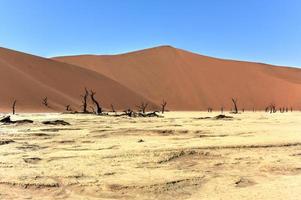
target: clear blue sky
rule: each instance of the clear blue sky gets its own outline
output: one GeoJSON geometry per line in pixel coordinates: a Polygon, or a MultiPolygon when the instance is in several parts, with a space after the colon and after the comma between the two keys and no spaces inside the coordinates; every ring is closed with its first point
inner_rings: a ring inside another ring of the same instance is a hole
{"type": "Polygon", "coordinates": [[[57,55],[80,54],[112,54],[130,51],[165,44],[207,55],[224,58],[255,61],[282,65],[301,66],[301,0],[296,0],[0,0],[0,46],[48,57],[57,55]]]}

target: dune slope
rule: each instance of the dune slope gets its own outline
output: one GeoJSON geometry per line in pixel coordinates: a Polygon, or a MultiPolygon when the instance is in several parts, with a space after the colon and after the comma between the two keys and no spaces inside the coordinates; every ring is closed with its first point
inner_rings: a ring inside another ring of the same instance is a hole
{"type": "Polygon", "coordinates": [[[215,109],[219,109],[223,106],[226,110],[232,107],[231,98],[237,98],[239,107],[246,109],[264,110],[269,104],[273,103],[277,106],[286,107],[301,108],[301,70],[296,68],[280,67],[257,63],[218,59],[200,55],[168,46],[162,46],[154,48],[118,55],[85,55],[61,57],[57,57],[52,59],[73,64],[89,69],[106,76],[135,91],[141,95],[153,101],[158,103],[165,99],[168,101],[168,108],[175,110],[192,110],[207,109],[209,106],[215,109]]]}
{"type": "Polygon", "coordinates": [[[123,109],[137,105],[142,101],[149,101],[138,94],[115,81],[105,76],[90,70],[64,63],[19,52],[3,48],[0,48],[0,72],[1,76],[0,81],[0,112],[6,112],[11,110],[11,104],[15,98],[17,101],[17,112],[46,112],[63,111],[66,105],[70,104],[74,110],[80,110],[81,101],[80,96],[83,93],[84,87],[91,88],[96,91],[96,96],[104,107],[109,108],[111,103],[115,105],[115,108],[123,109]],[[50,108],[46,108],[42,103],[43,97],[48,97],[48,100],[50,108]]]}

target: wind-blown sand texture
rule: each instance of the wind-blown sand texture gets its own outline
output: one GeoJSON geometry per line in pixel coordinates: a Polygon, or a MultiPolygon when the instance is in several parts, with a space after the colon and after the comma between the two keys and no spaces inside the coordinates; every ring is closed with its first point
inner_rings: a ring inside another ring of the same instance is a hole
{"type": "Polygon", "coordinates": [[[280,114],[272,114],[260,112],[234,115],[233,119],[222,120],[208,119],[201,119],[201,117],[214,116],[219,113],[179,112],[167,112],[164,118],[141,118],[111,117],[87,115],[53,114],[23,114],[12,116],[12,120],[23,119],[34,119],[34,124],[0,125],[0,199],[182,199],[281,199],[298,200],[301,195],[301,123],[301,113],[297,112],[280,114]],[[70,126],[58,126],[44,125],[40,122],[54,119],[60,119],[70,123],[70,126]]]}

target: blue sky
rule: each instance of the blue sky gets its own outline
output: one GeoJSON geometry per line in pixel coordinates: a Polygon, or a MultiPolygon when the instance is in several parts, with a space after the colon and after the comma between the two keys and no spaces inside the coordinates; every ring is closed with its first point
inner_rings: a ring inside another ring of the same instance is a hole
{"type": "Polygon", "coordinates": [[[202,54],[217,57],[242,60],[247,60],[282,65],[301,66],[301,0],[295,0],[105,0],[0,0],[0,46],[48,57],[59,55],[82,54],[113,54],[162,45],[170,45],[202,54]]]}

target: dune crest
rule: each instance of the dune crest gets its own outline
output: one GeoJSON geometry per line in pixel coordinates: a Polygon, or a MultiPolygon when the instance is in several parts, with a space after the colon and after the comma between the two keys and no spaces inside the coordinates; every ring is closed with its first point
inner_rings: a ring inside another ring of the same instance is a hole
{"type": "Polygon", "coordinates": [[[118,55],[85,55],[58,57],[52,59],[59,61],[80,66],[106,76],[118,82],[154,102],[160,102],[163,98],[167,100],[169,109],[178,110],[197,110],[210,108],[217,109],[223,108],[228,109],[232,108],[231,101],[232,97],[237,98],[240,109],[249,109],[264,110],[269,104],[273,103],[280,107],[292,107],[296,109],[301,109],[301,69],[275,66],[265,64],[230,60],[219,59],[200,55],[169,46],[162,46],[118,55]]]}
{"type": "MultiPolygon", "coordinates": [[[[125,109],[136,105],[143,101],[149,101],[140,95],[130,89],[107,77],[90,70],[69,64],[64,63],[19,52],[3,48],[0,48],[0,72],[1,76],[0,81],[0,112],[6,112],[11,111],[11,107],[14,100],[17,100],[16,108],[17,112],[51,112],[64,111],[66,105],[70,105],[75,110],[80,110],[81,104],[80,95],[83,93],[84,87],[91,88],[96,92],[96,96],[104,108],[110,108],[110,104],[114,104],[115,108],[120,109],[125,109]],[[48,97],[49,108],[45,107],[41,102],[44,97],[48,97]]],[[[153,107],[155,104],[150,102],[153,107]]]]}

